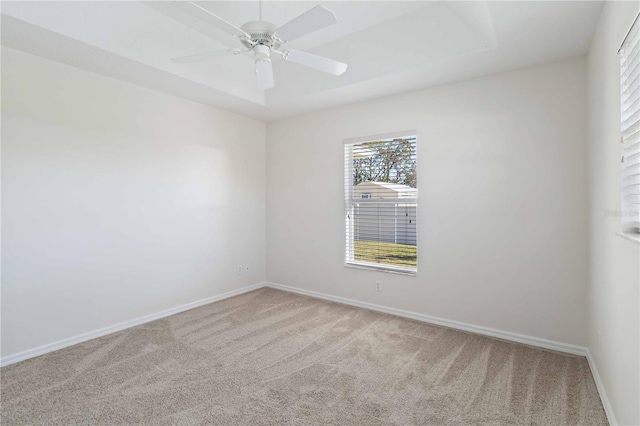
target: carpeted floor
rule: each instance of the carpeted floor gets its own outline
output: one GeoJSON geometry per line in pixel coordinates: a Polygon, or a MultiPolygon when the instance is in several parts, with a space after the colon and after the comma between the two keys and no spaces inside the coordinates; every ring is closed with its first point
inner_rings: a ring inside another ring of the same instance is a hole
{"type": "Polygon", "coordinates": [[[502,425],[607,425],[603,408],[585,358],[548,351],[275,290],[264,288],[6,367],[1,369],[1,424],[132,424],[303,425],[321,424],[342,425],[502,425]]]}

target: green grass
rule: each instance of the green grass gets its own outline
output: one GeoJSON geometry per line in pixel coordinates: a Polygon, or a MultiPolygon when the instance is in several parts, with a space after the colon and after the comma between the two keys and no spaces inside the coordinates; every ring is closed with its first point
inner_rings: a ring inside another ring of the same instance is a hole
{"type": "Polygon", "coordinates": [[[409,245],[371,241],[355,241],[354,256],[356,261],[368,262],[372,262],[402,267],[408,267],[417,268],[417,247],[414,245],[409,245]]]}

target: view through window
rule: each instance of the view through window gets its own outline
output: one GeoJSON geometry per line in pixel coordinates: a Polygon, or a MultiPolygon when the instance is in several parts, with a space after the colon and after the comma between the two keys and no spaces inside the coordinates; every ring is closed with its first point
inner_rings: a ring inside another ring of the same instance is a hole
{"type": "Polygon", "coordinates": [[[417,173],[416,136],[403,134],[364,142],[345,143],[345,210],[346,232],[346,260],[348,264],[408,272],[417,272],[417,173]]]}

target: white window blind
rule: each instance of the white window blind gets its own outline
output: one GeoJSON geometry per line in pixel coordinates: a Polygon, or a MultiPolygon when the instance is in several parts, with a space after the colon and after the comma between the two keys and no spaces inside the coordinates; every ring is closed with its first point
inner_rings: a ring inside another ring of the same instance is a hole
{"type": "Polygon", "coordinates": [[[404,134],[388,135],[364,141],[346,141],[344,150],[345,170],[345,182],[346,264],[414,274],[417,270],[417,166],[416,135],[404,134]]]}
{"type": "Polygon", "coordinates": [[[620,49],[621,89],[621,120],[622,142],[622,169],[621,173],[622,207],[622,223],[623,231],[636,230],[640,229],[640,22],[637,17],[620,49]]]}

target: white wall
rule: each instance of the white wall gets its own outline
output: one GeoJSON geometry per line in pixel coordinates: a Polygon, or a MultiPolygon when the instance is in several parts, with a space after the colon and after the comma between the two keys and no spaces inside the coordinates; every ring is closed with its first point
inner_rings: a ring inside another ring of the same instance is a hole
{"type": "Polygon", "coordinates": [[[2,54],[2,357],[262,281],[265,277],[265,123],[256,121],[3,47],[2,54]],[[249,263],[251,272],[237,275],[238,263],[249,263]]]}
{"type": "Polygon", "coordinates": [[[586,61],[583,57],[347,106],[267,124],[267,281],[458,321],[578,345],[586,344],[587,221],[586,160],[586,61]],[[344,267],[343,170],[343,139],[398,131],[418,129],[419,275],[414,277],[353,269],[344,267]],[[382,280],[383,292],[374,292],[374,280],[382,280]]]}
{"type": "Polygon", "coordinates": [[[640,6],[639,2],[606,2],[600,20],[591,48],[588,60],[589,88],[589,168],[590,174],[589,189],[590,207],[590,278],[588,308],[589,323],[588,332],[588,346],[619,424],[640,425],[640,375],[639,371],[640,355],[639,345],[640,323],[639,303],[640,295],[640,245],[621,238],[614,234],[620,231],[620,218],[605,216],[606,210],[620,210],[620,78],[618,50],[624,36],[640,6]],[[598,332],[602,337],[602,347],[600,346],[598,332]]]}

